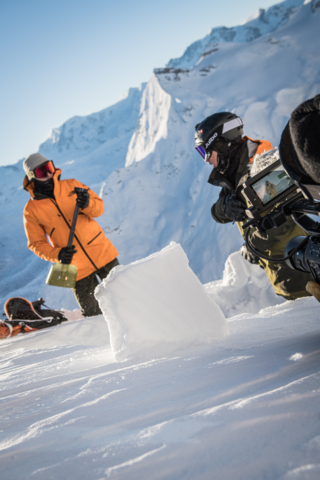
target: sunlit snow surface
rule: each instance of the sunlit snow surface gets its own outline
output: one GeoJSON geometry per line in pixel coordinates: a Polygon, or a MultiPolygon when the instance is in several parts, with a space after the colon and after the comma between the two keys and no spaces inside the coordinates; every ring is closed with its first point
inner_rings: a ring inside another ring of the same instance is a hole
{"type": "MultiPolygon", "coordinates": [[[[70,479],[79,480],[116,478],[121,479],[261,479],[318,479],[320,460],[320,351],[319,304],[312,297],[268,307],[255,314],[236,312],[227,321],[231,335],[202,347],[190,346],[187,352],[177,352],[144,361],[116,361],[110,346],[107,324],[102,316],[71,322],[43,331],[0,342],[1,399],[0,404],[1,421],[0,446],[1,479],[70,479]]],[[[259,267],[249,265],[233,254],[228,260],[223,281],[205,286],[210,295],[220,297],[221,309],[227,313],[230,302],[240,289],[249,291],[258,279],[261,291],[268,290],[267,278],[261,276],[259,267]]],[[[255,293],[255,298],[248,297],[246,307],[250,312],[266,300],[255,293]]],[[[181,298],[185,293],[183,284],[176,284],[176,294],[181,298]]],[[[239,302],[239,311],[245,307],[239,302]]]]}

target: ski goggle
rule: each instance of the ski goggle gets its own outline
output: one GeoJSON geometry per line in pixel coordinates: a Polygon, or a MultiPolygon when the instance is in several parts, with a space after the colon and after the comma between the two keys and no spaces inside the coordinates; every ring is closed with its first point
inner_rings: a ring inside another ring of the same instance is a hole
{"type": "Polygon", "coordinates": [[[195,147],[196,149],[202,157],[204,160],[206,156],[206,152],[205,149],[201,146],[197,146],[195,147]]]}
{"type": "Polygon", "coordinates": [[[196,149],[205,161],[207,161],[210,157],[212,153],[212,151],[217,151],[215,152],[220,153],[218,149],[214,146],[210,146],[210,148],[207,152],[202,146],[195,146],[196,149]]]}
{"type": "Polygon", "coordinates": [[[228,145],[228,141],[222,137],[218,137],[216,141],[209,146],[208,152],[201,146],[197,146],[195,147],[204,160],[209,157],[209,153],[211,157],[212,150],[218,153],[223,153],[228,145]]]}
{"type": "Polygon", "coordinates": [[[49,173],[53,173],[55,172],[55,168],[53,162],[54,161],[49,161],[45,163],[36,168],[32,171],[28,172],[28,179],[35,178],[39,179],[47,177],[49,173]]]}

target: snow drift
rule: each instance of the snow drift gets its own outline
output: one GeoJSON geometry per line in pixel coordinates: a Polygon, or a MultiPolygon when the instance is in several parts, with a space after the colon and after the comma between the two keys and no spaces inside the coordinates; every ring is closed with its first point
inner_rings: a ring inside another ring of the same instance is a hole
{"type": "Polygon", "coordinates": [[[98,300],[108,325],[112,350],[117,360],[123,360],[129,358],[156,358],[173,352],[184,350],[193,346],[206,345],[228,334],[228,328],[223,314],[217,304],[212,300],[188,265],[188,260],[180,245],[172,242],[167,248],[144,259],[127,266],[117,266],[110,274],[96,289],[95,295],[98,300]]]}
{"type": "Polygon", "coordinates": [[[277,295],[263,269],[258,265],[253,265],[243,258],[240,252],[235,252],[229,256],[226,262],[222,280],[214,281],[204,285],[207,292],[211,297],[219,306],[227,318],[244,313],[257,313],[261,310],[267,307],[276,305],[285,302],[284,298],[277,295]]]}
{"type": "MultiPolygon", "coordinates": [[[[67,345],[48,348],[39,343],[30,350],[24,346],[29,340],[26,335],[8,352],[8,344],[0,343],[1,394],[0,399],[0,456],[2,480],[58,480],[66,478],[73,480],[103,479],[202,480],[216,479],[231,480],[284,479],[319,480],[320,442],[319,303],[313,298],[306,298],[262,310],[257,314],[244,314],[228,319],[230,334],[212,346],[147,361],[116,363],[109,345],[95,345],[88,328],[88,345],[67,345]]],[[[62,325],[48,331],[59,346],[60,333],[70,327],[62,325]]],[[[70,326],[95,325],[98,317],[74,322],[70,326]]]]}

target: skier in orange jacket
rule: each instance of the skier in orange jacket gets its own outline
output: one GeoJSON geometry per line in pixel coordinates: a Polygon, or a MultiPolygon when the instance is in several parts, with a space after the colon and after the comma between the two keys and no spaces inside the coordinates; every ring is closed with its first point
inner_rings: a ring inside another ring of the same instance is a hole
{"type": "Polygon", "coordinates": [[[31,198],[27,203],[24,209],[24,222],[25,230],[28,240],[28,248],[41,258],[51,262],[68,264],[73,263],[78,269],[76,286],[73,290],[84,316],[93,316],[101,313],[98,303],[94,296],[94,290],[98,283],[96,275],[101,279],[106,277],[112,268],[119,264],[117,259],[118,251],[108,238],[104,234],[103,230],[93,218],[102,215],[104,209],[103,200],[94,192],[75,179],[60,180],[61,170],[55,168],[53,163],[39,153],[31,155],[23,161],[23,166],[26,174],[23,185],[30,194],[31,198]],[[71,224],[76,204],[80,207],[80,213],[77,221],[73,247],[67,247],[71,224]],[[88,188],[88,191],[77,195],[74,191],[74,187],[88,188]]]}

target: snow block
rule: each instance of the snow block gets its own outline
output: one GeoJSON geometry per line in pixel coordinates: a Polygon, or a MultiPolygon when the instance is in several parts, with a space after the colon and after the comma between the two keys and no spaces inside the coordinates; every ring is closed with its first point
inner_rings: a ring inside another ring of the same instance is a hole
{"type": "Polygon", "coordinates": [[[112,350],[118,362],[129,358],[148,359],[163,356],[178,350],[184,350],[193,346],[207,345],[218,339],[228,335],[229,331],[224,315],[217,304],[210,297],[203,286],[190,268],[188,262],[188,258],[179,244],[172,242],[166,248],[146,258],[128,265],[115,267],[110,274],[95,290],[95,294],[108,325],[112,350]]]}

